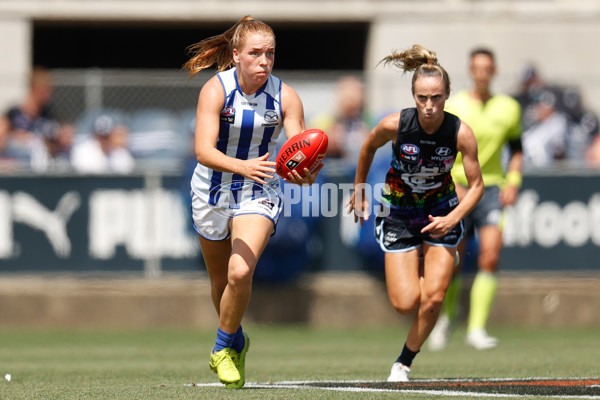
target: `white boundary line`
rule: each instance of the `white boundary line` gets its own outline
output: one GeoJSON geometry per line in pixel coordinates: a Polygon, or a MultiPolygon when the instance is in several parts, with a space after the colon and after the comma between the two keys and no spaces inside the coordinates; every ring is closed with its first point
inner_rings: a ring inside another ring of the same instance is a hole
{"type": "MultiPolygon", "coordinates": [[[[345,387],[341,386],[333,387],[324,387],[320,385],[331,383],[336,385],[355,383],[384,383],[385,381],[348,380],[336,381],[326,380],[328,381],[286,381],[270,383],[247,383],[244,387],[259,389],[316,389],[332,391],[351,392],[363,392],[367,393],[390,392],[407,394],[411,393],[443,396],[448,397],[468,396],[484,398],[510,398],[518,397],[522,398],[539,397],[545,397],[555,399],[577,399],[600,400],[600,396],[582,395],[535,395],[482,393],[471,391],[438,390],[408,389],[367,388],[357,387],[345,387]]],[[[543,380],[579,380],[598,379],[596,378],[548,378],[501,378],[479,379],[461,379],[457,378],[449,379],[430,379],[410,380],[414,383],[433,383],[437,382],[441,383],[464,382],[492,382],[515,381],[523,382],[543,380]]],[[[185,384],[185,386],[202,387],[223,387],[222,383],[203,383],[185,384]]],[[[597,387],[597,385],[592,385],[592,387],[597,387]]]]}

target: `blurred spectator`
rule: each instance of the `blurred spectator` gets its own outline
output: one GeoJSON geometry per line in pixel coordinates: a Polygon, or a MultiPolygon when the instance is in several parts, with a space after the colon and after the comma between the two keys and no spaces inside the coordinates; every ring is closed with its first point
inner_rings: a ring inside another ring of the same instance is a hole
{"type": "Polygon", "coordinates": [[[131,114],[129,148],[138,163],[146,168],[158,170],[167,170],[180,171],[187,147],[187,134],[180,132],[178,115],[169,110],[158,108],[141,108],[131,114]]]}
{"type": "Polygon", "coordinates": [[[6,115],[10,124],[10,134],[7,146],[7,153],[18,159],[29,162],[32,148],[32,144],[35,138],[42,126],[44,121],[52,120],[49,110],[49,105],[53,92],[52,74],[46,69],[42,67],[35,67],[32,71],[29,80],[29,90],[22,104],[13,106],[7,111],[6,115]]]}
{"type": "Polygon", "coordinates": [[[100,115],[94,123],[92,134],[81,142],[75,145],[72,152],[71,162],[76,171],[81,173],[96,174],[110,173],[125,174],[130,173],[134,168],[135,162],[133,157],[127,148],[127,144],[129,131],[127,127],[121,124],[117,124],[114,118],[108,115],[100,115]]]}
{"type": "Polygon", "coordinates": [[[31,154],[31,167],[34,172],[42,173],[51,172],[67,172],[71,170],[71,165],[70,158],[74,135],[74,128],[70,125],[61,125],[55,121],[51,120],[43,120],[39,125],[38,131],[41,135],[37,136],[33,143],[31,154]]]}
{"type": "Polygon", "coordinates": [[[198,163],[195,150],[195,138],[196,122],[195,109],[192,117],[190,113],[187,116],[185,112],[182,116],[183,124],[182,128],[183,132],[182,136],[187,142],[184,147],[185,148],[184,159],[184,174],[187,178],[185,188],[186,194],[185,198],[189,197],[189,177],[192,175],[196,165],[198,163]]]}
{"type": "Polygon", "coordinates": [[[599,121],[597,115],[583,105],[579,91],[571,88],[566,90],[564,94],[565,104],[570,122],[570,132],[567,151],[567,159],[580,161],[585,160],[586,164],[591,167],[600,167],[600,130],[599,121]]]}
{"type": "Polygon", "coordinates": [[[541,92],[536,102],[532,103],[527,111],[527,117],[534,119],[530,127],[524,130],[522,137],[522,141],[524,157],[524,163],[539,167],[549,165],[554,161],[566,158],[568,144],[569,126],[569,122],[566,113],[557,108],[558,94],[560,94],[548,89],[541,92]]]}
{"type": "Polygon", "coordinates": [[[363,82],[355,76],[344,76],[338,80],[336,87],[336,109],[334,113],[325,113],[316,115],[309,123],[307,127],[321,129],[327,133],[329,141],[327,155],[327,160],[338,159],[343,168],[348,169],[353,172],[358,158],[358,153],[364,140],[373,126],[372,120],[365,110],[365,88],[363,82]]]}
{"type": "Polygon", "coordinates": [[[118,173],[129,173],[134,169],[135,161],[128,147],[129,143],[129,130],[125,125],[117,124],[114,127],[110,135],[110,143],[111,147],[110,156],[109,156],[113,170],[118,173]]]}
{"type": "MultiPolygon", "coordinates": [[[[600,169],[600,134],[597,133],[594,137],[592,143],[586,152],[585,158],[588,165],[593,168],[600,169]]],[[[596,121],[597,124],[597,118],[596,121]]]]}
{"type": "Polygon", "coordinates": [[[16,168],[16,162],[7,152],[7,147],[10,131],[10,122],[6,116],[0,116],[0,174],[5,174],[12,173],[16,168]]]}
{"type": "Polygon", "coordinates": [[[535,67],[529,65],[524,70],[521,82],[521,91],[514,97],[522,105],[524,130],[522,138],[524,157],[524,162],[532,166],[546,166],[557,160],[566,160],[573,163],[580,163],[587,159],[588,165],[600,164],[600,142],[597,138],[598,134],[598,118],[594,113],[586,109],[582,103],[579,89],[544,82],[535,67]]]}

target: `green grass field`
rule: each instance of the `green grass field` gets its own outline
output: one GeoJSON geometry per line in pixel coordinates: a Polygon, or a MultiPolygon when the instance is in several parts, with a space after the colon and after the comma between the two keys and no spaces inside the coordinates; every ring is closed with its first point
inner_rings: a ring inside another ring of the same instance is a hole
{"type": "MultiPolygon", "coordinates": [[[[75,399],[79,400],[128,399],[337,399],[390,398],[440,399],[440,395],[395,393],[360,393],[309,389],[247,388],[240,390],[227,390],[220,386],[192,386],[188,384],[217,382],[216,376],[208,369],[207,362],[215,331],[180,329],[122,331],[85,331],[0,328],[0,400],[36,399],[75,399]],[[10,382],[4,378],[7,373],[12,375],[10,382]]],[[[384,380],[403,343],[407,327],[363,329],[312,329],[300,326],[279,326],[253,325],[245,327],[253,340],[247,362],[247,381],[262,383],[315,380],[384,380]]],[[[463,343],[464,329],[456,331],[448,348],[442,352],[429,352],[425,347],[417,357],[411,376],[415,379],[438,378],[457,378],[600,377],[600,332],[599,328],[579,329],[534,329],[492,327],[491,331],[501,339],[500,348],[482,352],[471,349],[463,343]]]]}

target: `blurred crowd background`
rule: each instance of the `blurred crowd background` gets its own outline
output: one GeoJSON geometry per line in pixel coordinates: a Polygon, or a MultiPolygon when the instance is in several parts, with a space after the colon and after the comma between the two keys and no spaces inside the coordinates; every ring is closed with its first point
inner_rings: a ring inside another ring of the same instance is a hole
{"type": "MultiPolygon", "coordinates": [[[[195,162],[193,147],[196,103],[199,90],[215,71],[205,71],[190,81],[180,67],[187,60],[186,47],[224,29],[247,13],[272,25],[277,36],[277,53],[274,74],[296,89],[304,102],[307,127],[324,129],[330,136],[330,146],[322,182],[351,183],[360,142],[383,115],[412,105],[409,77],[377,63],[391,51],[407,48],[417,43],[436,51],[441,64],[450,72],[454,92],[468,86],[467,52],[475,46],[485,45],[496,52],[499,71],[493,90],[513,96],[522,105],[525,175],[546,174],[591,175],[600,171],[600,73],[595,39],[600,36],[600,5],[592,0],[535,2],[448,0],[425,3],[418,1],[389,2],[336,0],[296,2],[241,1],[237,2],[192,1],[166,2],[155,1],[83,2],[72,0],[60,2],[0,1],[0,48],[7,57],[0,69],[0,175],[4,177],[47,177],[51,180],[66,176],[96,177],[161,176],[173,176],[180,180],[177,189],[186,203],[187,182],[195,162]]],[[[317,255],[321,264],[356,264],[353,253],[339,254],[343,244],[362,242],[370,233],[357,233],[342,221],[337,225],[299,218],[281,221],[264,259],[264,276],[279,278],[278,257],[291,249],[303,246],[304,256],[295,259],[299,270],[317,255]],[[337,244],[331,246],[332,235],[337,244]]],[[[10,264],[19,253],[7,245],[2,269],[19,270],[10,264]]],[[[375,161],[373,175],[390,167],[386,161],[375,161]]],[[[51,209],[56,199],[37,199],[51,209]]],[[[381,160],[389,160],[389,154],[381,154],[381,160]]]]}
{"type": "MultiPolygon", "coordinates": [[[[182,170],[194,162],[195,98],[201,85],[210,74],[205,73],[192,85],[180,71],[154,71],[54,70],[41,66],[31,66],[26,95],[4,109],[0,121],[0,174],[39,173],[125,174],[150,170],[172,173],[182,170]]],[[[600,142],[598,112],[585,102],[581,88],[565,83],[548,81],[536,65],[532,63],[523,65],[511,95],[521,104],[522,113],[524,161],[526,170],[565,168],[600,170],[600,142]]],[[[375,110],[369,107],[367,96],[368,85],[362,71],[326,71],[320,77],[328,82],[317,88],[304,84],[320,72],[291,72],[283,70],[283,76],[288,75],[305,95],[307,127],[324,129],[330,137],[328,160],[330,173],[352,173],[362,141],[386,110],[375,110]],[[328,102],[327,107],[313,107],[324,102],[320,97],[328,102]]],[[[397,104],[400,108],[411,104],[397,104]]]]}
{"type": "MultiPolygon", "coordinates": [[[[179,72],[135,72],[135,78],[130,72],[76,71],[54,71],[35,65],[30,74],[28,91],[24,98],[5,109],[0,120],[0,173],[106,173],[125,174],[151,169],[166,172],[179,171],[195,159],[193,147],[195,123],[194,99],[199,85],[190,85],[179,72]],[[85,101],[95,105],[86,108],[85,101]]],[[[600,169],[600,134],[597,112],[584,102],[580,87],[546,81],[534,64],[524,66],[512,96],[521,104],[523,115],[523,144],[525,165],[529,170],[556,167],[600,169]]],[[[341,173],[352,172],[363,139],[383,113],[368,107],[364,78],[359,71],[352,73],[342,71],[343,75],[317,90],[312,88],[307,103],[320,96],[334,99],[329,109],[315,111],[307,107],[307,126],[320,128],[329,133],[331,144],[327,157],[332,169],[341,173]]],[[[310,74],[306,73],[304,80],[310,80],[310,74]]]]}
{"type": "Polygon", "coordinates": [[[308,1],[302,15],[294,12],[300,5],[283,1],[274,8],[261,1],[242,1],[221,10],[211,1],[184,1],[166,8],[169,13],[147,7],[144,15],[140,15],[135,1],[115,3],[69,1],[54,5],[31,2],[4,1],[0,6],[0,25],[5,36],[14,39],[0,43],[4,53],[12,55],[0,69],[3,92],[1,96],[0,149],[3,173],[31,170],[36,173],[75,171],[85,173],[95,172],[126,173],[150,165],[162,170],[179,170],[191,155],[193,117],[198,90],[211,75],[210,71],[190,81],[179,68],[186,60],[186,47],[230,25],[239,15],[250,14],[271,24],[279,37],[275,72],[298,90],[304,100],[307,122],[324,126],[334,138],[329,158],[344,158],[350,168],[363,134],[385,113],[411,104],[403,89],[409,83],[399,74],[376,63],[391,50],[406,48],[417,42],[436,51],[442,64],[450,71],[455,91],[467,85],[467,51],[478,44],[492,48],[498,55],[499,74],[494,90],[515,96],[523,107],[523,142],[527,167],[543,168],[566,162],[569,166],[597,168],[600,164],[597,148],[600,76],[595,70],[594,34],[600,14],[597,2],[587,0],[542,2],[503,2],[441,1],[426,7],[414,0],[395,4],[356,0],[351,7],[340,7],[342,1],[330,0],[321,8],[308,1]],[[450,15],[456,20],[449,22],[441,15],[450,15]],[[356,77],[354,84],[343,76],[356,77]]]}

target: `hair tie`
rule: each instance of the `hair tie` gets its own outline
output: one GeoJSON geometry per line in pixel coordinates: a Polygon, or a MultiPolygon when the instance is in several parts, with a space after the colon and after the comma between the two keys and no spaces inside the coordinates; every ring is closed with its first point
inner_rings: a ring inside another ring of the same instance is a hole
{"type": "Polygon", "coordinates": [[[433,59],[428,59],[427,62],[428,65],[435,65],[435,60],[433,59]]]}

